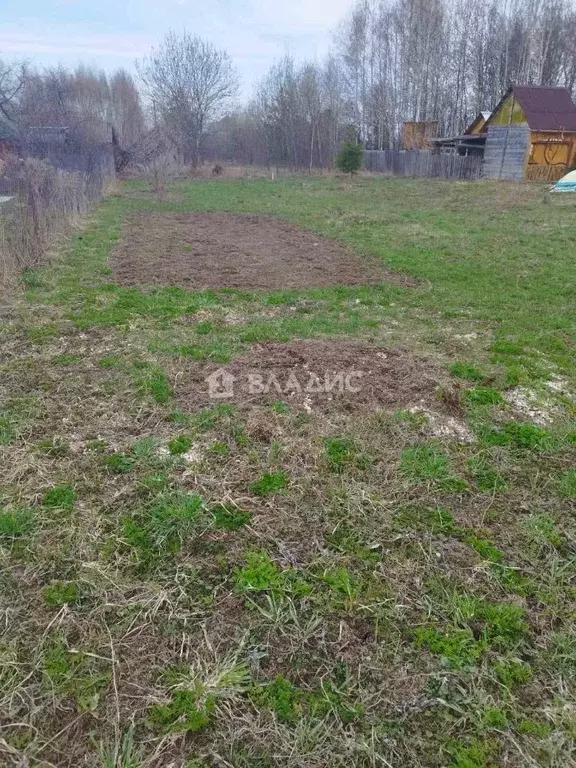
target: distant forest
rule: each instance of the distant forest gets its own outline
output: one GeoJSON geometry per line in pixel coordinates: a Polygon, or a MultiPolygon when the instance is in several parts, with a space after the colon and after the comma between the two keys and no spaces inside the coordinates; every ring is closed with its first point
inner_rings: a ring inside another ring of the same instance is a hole
{"type": "Polygon", "coordinates": [[[479,111],[493,108],[511,83],[567,87],[574,93],[576,86],[576,2],[568,0],[360,0],[334,31],[333,51],[324,61],[297,62],[288,56],[276,63],[257,87],[249,104],[238,106],[238,79],[230,56],[213,44],[186,33],[170,33],[149,56],[137,63],[135,75],[122,71],[107,75],[84,66],[73,72],[58,68],[40,71],[24,63],[0,63],[0,122],[27,136],[42,136],[39,126],[64,127],[79,145],[108,141],[112,131],[119,150],[129,152],[154,128],[167,134],[185,162],[196,164],[202,160],[308,168],[329,166],[344,138],[353,136],[368,148],[378,149],[399,146],[402,121],[439,119],[441,135],[458,134],[479,111]]]}

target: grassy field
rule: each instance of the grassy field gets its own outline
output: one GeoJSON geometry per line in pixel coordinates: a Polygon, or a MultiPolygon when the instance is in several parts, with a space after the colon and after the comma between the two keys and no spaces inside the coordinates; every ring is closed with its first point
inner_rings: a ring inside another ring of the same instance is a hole
{"type": "Polygon", "coordinates": [[[0,649],[0,761],[1,765],[117,768],[225,766],[526,768],[576,766],[576,308],[576,203],[568,197],[551,199],[539,186],[365,178],[295,178],[174,183],[161,203],[139,182],[124,183],[50,266],[24,275],[24,294],[4,315],[1,327],[0,538],[2,614],[0,649]],[[418,288],[390,284],[283,291],[141,289],[116,286],[107,260],[127,214],[146,210],[272,213],[382,259],[385,266],[419,279],[418,288]],[[435,396],[454,413],[437,429],[435,409],[383,411],[295,408],[288,403],[218,404],[197,411],[175,395],[184,372],[207,362],[226,363],[259,343],[311,339],[357,340],[434,361],[447,377],[435,396]]]}

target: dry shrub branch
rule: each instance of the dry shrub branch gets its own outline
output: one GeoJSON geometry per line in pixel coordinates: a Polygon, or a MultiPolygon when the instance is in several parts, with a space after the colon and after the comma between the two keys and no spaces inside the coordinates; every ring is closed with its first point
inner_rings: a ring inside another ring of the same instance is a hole
{"type": "Polygon", "coordinates": [[[100,198],[113,177],[113,168],[103,160],[92,173],[75,172],[58,169],[45,160],[34,158],[20,158],[12,154],[3,161],[2,194],[12,198],[0,206],[0,284],[7,286],[24,271],[38,266],[47,261],[47,252],[54,242],[71,231],[93,204],[100,198]]]}

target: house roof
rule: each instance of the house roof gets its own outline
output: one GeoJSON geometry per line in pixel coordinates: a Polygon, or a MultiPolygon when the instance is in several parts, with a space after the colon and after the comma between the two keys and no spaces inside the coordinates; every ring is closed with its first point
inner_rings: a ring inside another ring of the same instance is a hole
{"type": "Polygon", "coordinates": [[[483,126],[487,122],[490,117],[492,113],[488,111],[480,111],[476,116],[472,122],[467,126],[464,132],[466,134],[471,134],[474,129],[479,125],[483,126]]]}
{"type": "Polygon", "coordinates": [[[531,130],[540,131],[576,131],[576,105],[572,100],[570,90],[566,88],[519,86],[514,86],[512,90],[526,117],[527,122],[531,130]]]}

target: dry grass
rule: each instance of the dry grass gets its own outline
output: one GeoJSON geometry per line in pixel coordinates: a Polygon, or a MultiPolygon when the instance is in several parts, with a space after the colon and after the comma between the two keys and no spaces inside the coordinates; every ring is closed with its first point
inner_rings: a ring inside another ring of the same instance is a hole
{"type": "Polygon", "coordinates": [[[102,195],[113,191],[112,176],[67,172],[54,168],[49,162],[33,158],[23,160],[15,156],[10,156],[4,160],[1,171],[3,184],[14,199],[2,205],[0,213],[0,285],[6,287],[13,284],[23,272],[47,263],[51,248],[78,227],[88,210],[102,195]]]}
{"type": "MultiPolygon", "coordinates": [[[[477,310],[445,319],[432,288],[362,287],[264,294],[194,293],[165,288],[145,294],[109,284],[106,261],[123,216],[135,205],[157,206],[137,195],[109,200],[63,262],[29,276],[32,301],[21,301],[2,328],[0,543],[1,574],[0,763],[10,766],[91,766],[95,768],[395,766],[477,768],[574,765],[574,527],[576,450],[571,368],[561,392],[551,391],[555,418],[545,427],[531,424],[503,398],[523,358],[514,347],[513,361],[488,360],[493,330],[477,310]],[[366,345],[400,344],[413,355],[433,355],[446,378],[423,412],[411,391],[392,408],[301,407],[286,400],[222,403],[199,410],[179,398],[185,374],[267,343],[317,335],[341,344],[343,336],[356,336],[366,345]],[[452,415],[468,432],[442,432],[429,413],[452,415]]],[[[217,193],[228,206],[240,182],[201,188],[200,202],[217,193]]],[[[555,351],[538,357],[542,365],[569,365],[572,357],[555,351]]],[[[349,213],[367,181],[359,180],[345,193],[349,213]]],[[[311,190],[320,210],[326,211],[324,181],[311,190]]],[[[279,189],[291,206],[295,204],[289,180],[279,189]]],[[[525,361],[531,387],[545,386],[525,361]]],[[[531,328],[522,313],[515,327],[531,328]]],[[[441,270],[430,284],[442,286],[441,270]]]]}

